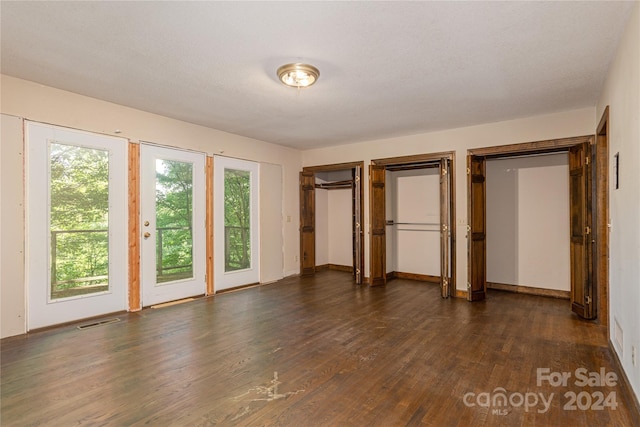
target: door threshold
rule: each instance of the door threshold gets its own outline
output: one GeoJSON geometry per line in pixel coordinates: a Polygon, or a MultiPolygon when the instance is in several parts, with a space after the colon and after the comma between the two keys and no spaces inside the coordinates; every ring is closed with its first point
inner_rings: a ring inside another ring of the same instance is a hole
{"type": "Polygon", "coordinates": [[[169,302],[161,303],[150,306],[150,308],[154,309],[158,308],[162,308],[180,304],[192,301],[193,301],[197,298],[189,297],[191,298],[186,298],[178,300],[170,301],[169,302]]]}

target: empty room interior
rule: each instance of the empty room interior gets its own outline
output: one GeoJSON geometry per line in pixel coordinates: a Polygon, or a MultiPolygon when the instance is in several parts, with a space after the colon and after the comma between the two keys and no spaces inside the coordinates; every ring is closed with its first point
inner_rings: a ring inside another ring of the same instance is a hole
{"type": "Polygon", "coordinates": [[[548,2],[53,2],[1,1],[0,8],[1,81],[0,205],[0,423],[4,426],[128,425],[189,426],[345,426],[640,425],[640,3],[636,1],[548,2]]]}

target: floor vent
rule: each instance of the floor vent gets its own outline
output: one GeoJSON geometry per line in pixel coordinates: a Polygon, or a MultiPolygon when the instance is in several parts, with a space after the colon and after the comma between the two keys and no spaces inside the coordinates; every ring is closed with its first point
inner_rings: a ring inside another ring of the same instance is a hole
{"type": "Polygon", "coordinates": [[[110,318],[112,319],[108,319],[97,321],[96,322],[84,325],[81,325],[77,327],[78,329],[83,330],[92,328],[106,325],[119,322],[121,320],[118,318],[110,318]]]}

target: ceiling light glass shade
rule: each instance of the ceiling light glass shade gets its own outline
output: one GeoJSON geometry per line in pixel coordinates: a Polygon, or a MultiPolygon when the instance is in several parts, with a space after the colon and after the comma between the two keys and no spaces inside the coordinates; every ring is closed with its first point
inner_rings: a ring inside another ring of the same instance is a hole
{"type": "Polygon", "coordinates": [[[277,74],[281,82],[287,86],[299,88],[311,86],[318,79],[320,74],[318,69],[309,64],[295,63],[283,65],[277,69],[277,74]]]}

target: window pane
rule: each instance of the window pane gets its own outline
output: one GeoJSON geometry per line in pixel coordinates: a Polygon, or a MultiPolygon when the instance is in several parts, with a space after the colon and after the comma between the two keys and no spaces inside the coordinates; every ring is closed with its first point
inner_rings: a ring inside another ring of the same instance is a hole
{"type": "Polygon", "coordinates": [[[191,163],[170,160],[156,159],[156,283],[163,283],[193,277],[193,268],[192,207],[193,195],[192,191],[193,167],[191,163]]]}
{"type": "Polygon", "coordinates": [[[250,268],[251,264],[250,248],[251,243],[250,238],[250,196],[251,192],[250,183],[250,172],[241,170],[225,169],[224,173],[225,195],[224,193],[225,207],[225,270],[226,272],[250,268]]]}
{"type": "Polygon", "coordinates": [[[106,291],[109,287],[108,276],[109,255],[108,250],[109,173],[108,152],[104,150],[93,149],[57,143],[50,143],[50,192],[51,280],[50,296],[52,300],[79,295],[106,291]]]}

